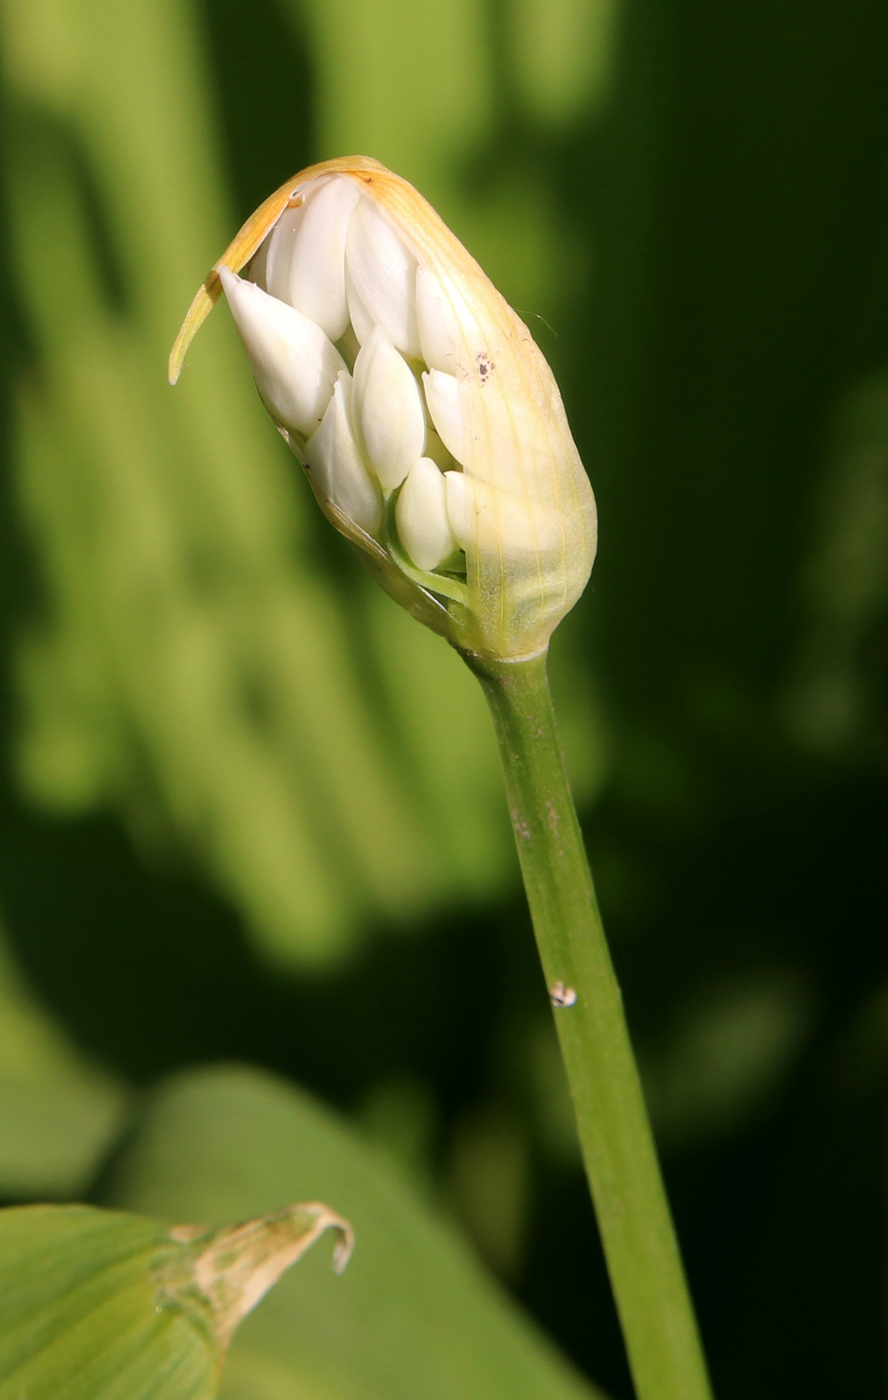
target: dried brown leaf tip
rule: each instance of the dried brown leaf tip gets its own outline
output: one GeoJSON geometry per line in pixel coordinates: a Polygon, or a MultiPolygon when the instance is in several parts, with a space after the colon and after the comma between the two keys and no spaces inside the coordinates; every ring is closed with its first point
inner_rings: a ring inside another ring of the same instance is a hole
{"type": "Polygon", "coordinates": [[[321,1203],[296,1204],[237,1225],[217,1228],[189,1225],[174,1227],[168,1238],[181,1248],[159,1256],[155,1269],[160,1307],[174,1306],[182,1308],[207,1326],[223,1353],[241,1320],[255,1307],[280,1278],[329,1228],[338,1234],[332,1262],[337,1272],[345,1270],[355,1242],[350,1224],[321,1203]]]}

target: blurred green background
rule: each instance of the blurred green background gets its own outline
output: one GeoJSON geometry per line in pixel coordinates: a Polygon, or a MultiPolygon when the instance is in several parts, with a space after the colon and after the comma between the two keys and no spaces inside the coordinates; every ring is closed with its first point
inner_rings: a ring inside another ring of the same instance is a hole
{"type": "MultiPolygon", "coordinates": [[[[277,185],[309,161],[357,151],[382,159],[428,196],[524,317],[555,368],[601,511],[601,547],[590,590],[553,640],[552,675],[565,743],[720,1399],[886,1395],[888,996],[885,703],[888,572],[888,10],[874,0],[752,0],[744,6],[653,0],[2,0],[3,81],[2,762],[0,778],[0,1199],[105,1199],[159,1077],[192,1065],[237,1060],[283,1073],[347,1114],[578,1364],[620,1400],[630,1393],[513,855],[490,728],[479,691],[454,654],[379,594],[320,516],[260,407],[224,308],[199,336],[175,393],[165,384],[166,353],[196,286],[243,219],[277,185]]],[[[262,1396],[296,1395],[272,1378],[262,1396]]]]}

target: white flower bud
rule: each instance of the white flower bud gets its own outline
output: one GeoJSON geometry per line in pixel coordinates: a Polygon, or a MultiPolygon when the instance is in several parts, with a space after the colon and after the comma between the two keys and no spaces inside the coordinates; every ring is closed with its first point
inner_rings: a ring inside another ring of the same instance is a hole
{"type": "Polygon", "coordinates": [[[421,353],[415,312],[416,261],[389,222],[369,199],[361,198],[352,215],[348,230],[346,254],[346,280],[348,300],[352,322],[359,341],[364,344],[375,326],[381,326],[394,346],[409,358],[419,358],[421,353]]]}
{"type": "Polygon", "coordinates": [[[310,435],[321,421],[331,397],[337,374],[347,369],[341,356],[320,327],[296,310],[222,267],[219,273],[236,326],[249,356],[259,393],[272,416],[286,428],[310,435]]]}
{"type": "MultiPolygon", "coordinates": [[[[359,192],[346,234],[345,285],[350,324],[342,338],[361,344],[355,365],[353,425],[363,459],[387,492],[400,485],[425,453],[426,433],[423,394],[405,359],[425,358],[424,388],[429,415],[446,448],[465,470],[445,474],[447,520],[466,557],[465,583],[447,576],[420,585],[399,561],[400,551],[387,548],[385,511],[378,539],[352,529],[350,516],[334,515],[341,530],[367,551],[381,584],[408,609],[467,653],[511,661],[542,653],[555,626],[582,593],[595,556],[597,523],[594,498],[572,439],[556,383],[530,332],[435,212],[407,182],[366,157],[346,157],[316,165],[280,187],[248,220],[195,296],[170,357],[170,380],[176,382],[190,340],[225,285],[263,397],[280,423],[299,426],[309,435],[325,409],[343,362],[317,324],[231,275],[251,260],[277,224],[292,220],[293,237],[328,181],[348,181],[359,192]]],[[[428,502],[441,490],[424,466],[395,512],[418,555],[429,561],[439,550],[424,533],[440,515],[428,502]]],[[[329,307],[314,310],[334,330],[342,321],[337,289],[328,290],[329,307]]],[[[428,455],[444,455],[430,434],[428,455]]],[[[307,261],[319,267],[324,253],[315,251],[307,261]]],[[[261,253],[254,266],[257,278],[263,275],[261,253]]]]}
{"type": "Polygon", "coordinates": [[[287,208],[260,249],[257,257],[247,270],[249,280],[254,281],[271,295],[289,305],[289,277],[294,246],[305,216],[305,207],[302,202],[294,207],[287,208]]]}
{"type": "Polygon", "coordinates": [[[300,204],[286,210],[260,249],[255,260],[247,269],[247,276],[270,294],[289,304],[289,274],[294,244],[305,214],[304,206],[300,204]]]}
{"type": "Polygon", "coordinates": [[[270,238],[265,271],[265,285],[269,293],[286,302],[320,325],[331,341],[339,341],[350,322],[345,285],[345,255],[347,231],[352,212],[360,197],[360,192],[352,181],[339,175],[318,182],[316,192],[307,193],[303,207],[289,211],[277,224],[270,238]]]}
{"type": "Polygon", "coordinates": [[[465,427],[460,400],[459,383],[455,376],[435,369],[422,374],[423,385],[428,409],[436,430],[445,446],[458,463],[467,465],[468,445],[466,441],[465,427]]]}
{"type": "Polygon", "coordinates": [[[419,569],[431,571],[456,550],[456,543],[447,515],[445,478],[431,458],[422,457],[412,468],[401,489],[395,506],[395,520],[400,539],[409,557],[419,569]]]}
{"type": "Polygon", "coordinates": [[[457,375],[457,363],[453,331],[448,322],[448,310],[440,280],[422,267],[418,267],[416,277],[416,313],[421,356],[430,370],[440,370],[452,375],[457,375]]]}
{"type": "Polygon", "coordinates": [[[303,452],[313,487],[321,496],[333,501],[347,518],[371,535],[378,531],[381,521],[381,499],[378,486],[371,478],[361,458],[354,435],[351,418],[353,387],[351,376],[342,371],[339,375],[321,425],[308,441],[303,452]]]}
{"type": "Polygon", "coordinates": [[[424,451],[426,431],[425,418],[420,388],[410,368],[381,328],[377,327],[359,353],[355,365],[355,421],[366,462],[379,479],[384,489],[389,492],[401,484],[412,467],[424,451]]]}

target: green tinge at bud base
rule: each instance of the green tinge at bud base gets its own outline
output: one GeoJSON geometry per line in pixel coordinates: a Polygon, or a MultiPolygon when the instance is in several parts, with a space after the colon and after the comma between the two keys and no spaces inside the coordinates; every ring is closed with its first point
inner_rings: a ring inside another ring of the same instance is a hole
{"type": "Polygon", "coordinates": [[[544,652],[552,631],[585,588],[595,555],[597,522],[593,493],[574,444],[554,376],[526,327],[429,204],[407,182],[371,159],[351,156],[302,170],[269,198],[249,220],[209,274],[194,301],[170,357],[170,379],[176,382],[189,341],[219,295],[219,266],[238,271],[248,263],[285,211],[298,207],[310,182],[335,175],[351,179],[374,208],[357,203],[348,239],[362,237],[345,281],[358,340],[368,332],[356,323],[366,313],[379,324],[399,297],[415,259],[418,344],[395,324],[385,329],[408,357],[427,354],[426,367],[452,375],[457,382],[462,481],[454,486],[447,472],[448,511],[454,534],[466,555],[466,580],[413,569],[398,549],[360,529],[333,501],[321,502],[333,524],[364,550],[382,585],[410,611],[464,651],[499,660],[518,660],[544,652]],[[374,308],[385,267],[373,263],[373,247],[385,248],[390,230],[408,252],[395,267],[396,286],[378,316],[374,308]]]}

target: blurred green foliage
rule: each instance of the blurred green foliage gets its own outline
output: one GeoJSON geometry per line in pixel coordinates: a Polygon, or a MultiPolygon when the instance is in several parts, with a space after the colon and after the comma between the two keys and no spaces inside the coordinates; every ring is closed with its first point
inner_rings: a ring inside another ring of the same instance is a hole
{"type": "Polygon", "coordinates": [[[82,1056],[26,987],[0,935],[0,1197],[73,1198],[89,1188],[103,1157],[120,1132],[128,1096],[120,1081],[82,1056]]]}
{"type": "MultiPolygon", "coordinates": [[[[888,1048],[885,856],[888,573],[888,12],[875,0],[757,0],[733,10],[689,0],[115,0],[2,0],[5,278],[3,296],[3,764],[0,780],[0,898],[11,948],[0,964],[0,1193],[10,1200],[108,1193],[110,1146],[131,1121],[133,1090],[194,1061],[239,1058],[287,1073],[351,1114],[567,1350],[618,1398],[629,1389],[520,890],[486,712],[459,660],[378,594],[318,516],[260,408],[223,309],[206,326],[175,394],[164,383],[165,355],[194,289],[241,220],[279,183],[309,160],[360,150],[389,163],[431,199],[525,317],[555,368],[600,504],[603,543],[589,593],[552,644],[555,698],[721,1400],[885,1395],[885,1133],[888,1048]]],[[[268,1397],[300,1393],[271,1366],[268,1397]]]]}

